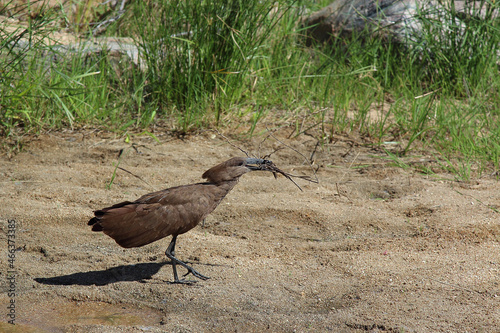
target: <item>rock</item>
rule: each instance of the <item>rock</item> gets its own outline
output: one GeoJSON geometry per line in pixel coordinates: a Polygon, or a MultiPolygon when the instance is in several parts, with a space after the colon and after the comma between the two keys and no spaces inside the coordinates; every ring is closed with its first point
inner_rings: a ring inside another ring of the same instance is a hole
{"type": "MultiPolygon", "coordinates": [[[[417,40],[422,31],[422,25],[418,17],[419,13],[424,13],[428,18],[447,19],[453,20],[453,24],[463,25],[462,21],[474,14],[484,18],[488,13],[488,7],[483,1],[476,1],[453,1],[454,10],[450,7],[450,1],[445,7],[436,1],[396,0],[338,0],[328,6],[304,19],[302,26],[307,27],[307,44],[310,45],[314,42],[327,43],[336,38],[348,39],[354,34],[377,35],[393,42],[406,44],[411,40],[417,40]],[[451,13],[455,12],[455,19],[450,15],[443,15],[447,7],[451,13]]],[[[495,10],[492,15],[498,18],[498,10],[495,10]]]]}

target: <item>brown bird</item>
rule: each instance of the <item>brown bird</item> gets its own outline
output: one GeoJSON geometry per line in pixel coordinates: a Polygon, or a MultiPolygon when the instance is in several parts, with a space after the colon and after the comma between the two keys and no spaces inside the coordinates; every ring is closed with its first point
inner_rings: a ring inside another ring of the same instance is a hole
{"type": "Polygon", "coordinates": [[[237,184],[239,177],[250,171],[262,170],[273,171],[268,167],[273,165],[271,161],[262,159],[235,157],[206,171],[202,176],[207,182],[175,187],[147,194],[132,202],[126,201],[94,212],[95,216],[87,224],[92,226],[92,231],[101,231],[112,238],[123,248],[140,247],[161,239],[170,235],[173,237],[165,253],[172,263],[174,278],[174,283],[190,283],[193,281],[179,280],[176,268],[177,263],[188,270],[184,277],[190,273],[197,278],[204,280],[209,279],[175,257],[175,248],[177,236],[192,229],[218,206],[223,199],[233,188],[237,184]]]}

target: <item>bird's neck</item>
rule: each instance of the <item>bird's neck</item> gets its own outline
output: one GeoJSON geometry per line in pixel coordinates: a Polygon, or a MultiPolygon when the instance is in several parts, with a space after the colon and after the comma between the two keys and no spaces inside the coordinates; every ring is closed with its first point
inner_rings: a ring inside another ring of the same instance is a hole
{"type": "Polygon", "coordinates": [[[211,184],[216,186],[216,190],[212,192],[213,198],[215,205],[214,209],[225,197],[234,187],[238,182],[238,179],[216,183],[211,184]]]}
{"type": "Polygon", "coordinates": [[[210,188],[207,192],[206,190],[204,197],[207,198],[210,206],[202,212],[202,216],[199,217],[198,221],[202,220],[215,209],[226,196],[234,187],[238,183],[238,179],[233,179],[233,180],[215,183],[211,182],[203,183],[210,188]]]}
{"type": "Polygon", "coordinates": [[[218,186],[216,187],[222,191],[220,192],[225,192],[224,196],[233,189],[236,184],[238,183],[238,179],[232,179],[234,180],[220,182],[215,184],[214,185],[218,186]]]}

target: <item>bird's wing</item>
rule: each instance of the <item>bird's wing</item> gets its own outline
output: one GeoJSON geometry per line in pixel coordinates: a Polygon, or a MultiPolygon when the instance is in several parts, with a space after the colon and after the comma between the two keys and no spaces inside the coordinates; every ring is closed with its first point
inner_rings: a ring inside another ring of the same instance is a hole
{"type": "Polygon", "coordinates": [[[200,183],[195,185],[183,186],[173,188],[148,194],[133,202],[123,202],[95,212],[95,216],[89,223],[94,231],[102,231],[113,239],[120,245],[124,247],[137,247],[145,245],[170,235],[176,235],[181,234],[195,227],[214,208],[206,187],[200,183]]]}

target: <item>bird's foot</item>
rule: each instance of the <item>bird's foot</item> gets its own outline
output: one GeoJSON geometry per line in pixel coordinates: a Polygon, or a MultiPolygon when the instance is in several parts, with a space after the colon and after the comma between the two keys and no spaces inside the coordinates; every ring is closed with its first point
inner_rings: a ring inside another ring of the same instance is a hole
{"type": "MultiPolygon", "coordinates": [[[[187,266],[188,272],[182,276],[185,277],[190,274],[194,275],[193,276],[202,280],[206,280],[210,278],[208,277],[203,275],[195,270],[189,266],[187,266]]],[[[172,282],[168,282],[171,284],[179,284],[192,285],[198,282],[199,281],[193,280],[187,280],[183,278],[182,279],[178,279],[175,275],[175,280],[172,282]]]]}
{"type": "Polygon", "coordinates": [[[191,273],[191,274],[197,278],[201,279],[202,280],[207,280],[210,278],[206,276],[205,276],[198,272],[196,270],[189,266],[187,266],[188,272],[182,276],[184,276],[184,277],[191,273]]]}

